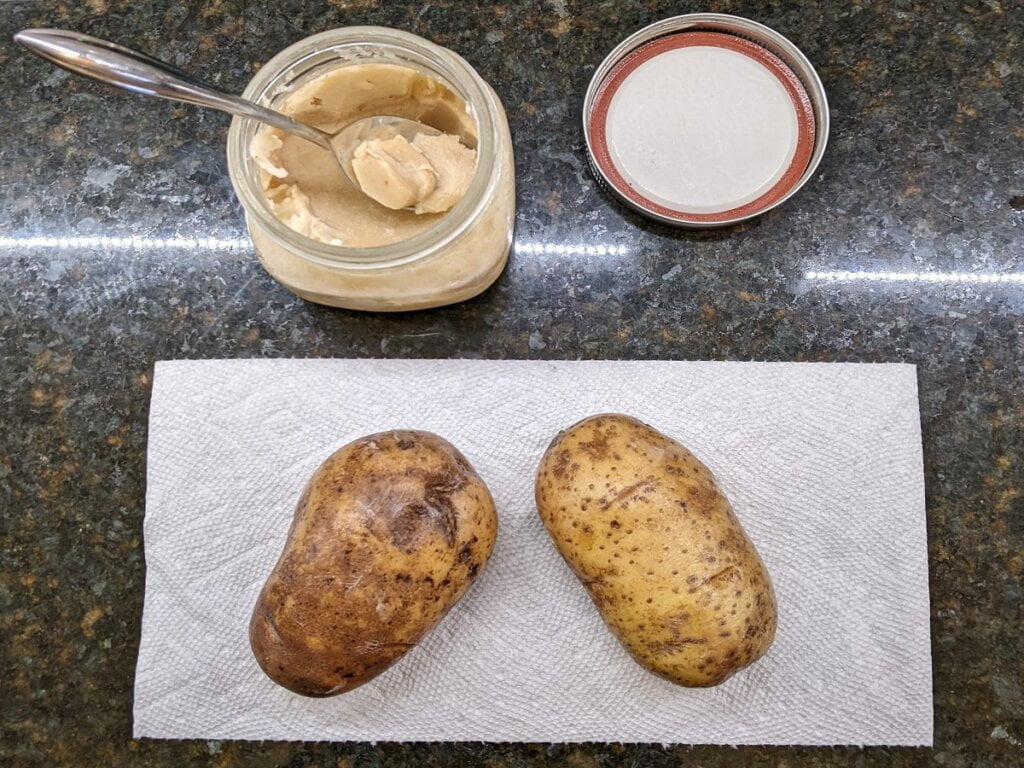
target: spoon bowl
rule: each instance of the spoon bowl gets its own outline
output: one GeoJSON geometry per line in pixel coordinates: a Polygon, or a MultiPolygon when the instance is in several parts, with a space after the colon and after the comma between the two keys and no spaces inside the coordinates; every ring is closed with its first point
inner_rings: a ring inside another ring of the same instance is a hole
{"type": "Polygon", "coordinates": [[[379,115],[365,118],[352,122],[333,134],[330,140],[333,152],[344,173],[357,188],[362,189],[361,185],[353,168],[352,161],[355,151],[364,141],[377,140],[385,140],[400,136],[411,142],[418,135],[440,135],[441,131],[417,121],[393,116],[379,115]]]}

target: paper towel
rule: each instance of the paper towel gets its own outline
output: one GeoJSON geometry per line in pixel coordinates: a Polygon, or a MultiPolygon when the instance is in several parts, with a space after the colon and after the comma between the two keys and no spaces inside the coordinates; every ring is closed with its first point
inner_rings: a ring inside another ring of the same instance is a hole
{"type": "Polygon", "coordinates": [[[553,742],[599,741],[738,744],[932,744],[932,709],[927,556],[921,446],[915,368],[903,365],[411,360],[166,361],[157,364],[151,408],[145,524],[146,594],[134,700],[134,736],[173,738],[430,741],[461,740],[553,742]],[[390,670],[352,693],[329,699],[306,699],[274,685],[259,669],[248,648],[247,625],[256,596],[280,552],[298,495],[310,474],[335,449],[360,435],[393,428],[426,429],[448,438],[470,459],[495,496],[501,526],[493,557],[479,580],[436,630],[390,670]],[[689,446],[714,472],[773,577],[780,615],[776,643],[763,659],[714,689],[684,689],[654,677],[635,664],[605,627],[583,589],[556,553],[533,508],[533,477],[539,458],[556,432],[582,418],[606,410],[630,413],[689,446]]]}

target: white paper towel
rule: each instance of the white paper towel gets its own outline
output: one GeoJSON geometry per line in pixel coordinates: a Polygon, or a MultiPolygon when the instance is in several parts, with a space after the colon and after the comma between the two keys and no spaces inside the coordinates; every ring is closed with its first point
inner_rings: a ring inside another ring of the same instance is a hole
{"type": "Polygon", "coordinates": [[[135,737],[403,741],[610,741],[679,743],[931,745],[932,711],[927,555],[921,445],[915,369],[905,365],[411,360],[166,361],[157,364],[151,408],[145,525],[146,595],[134,701],[135,737]],[[393,428],[427,429],[444,436],[464,452],[493,491],[501,525],[493,557],[477,583],[435,631],[390,670],[354,692],[330,699],[305,699],[275,685],[261,673],[248,648],[247,625],[256,596],[280,552],[298,495],[316,466],[335,449],[360,435],[393,428]],[[773,577],[779,609],[778,637],[766,657],[713,690],[684,689],[654,677],[635,664],[603,625],[588,597],[556,552],[534,511],[533,476],[539,459],[555,432],[590,414],[607,411],[630,413],[686,444],[713,470],[773,577]]]}

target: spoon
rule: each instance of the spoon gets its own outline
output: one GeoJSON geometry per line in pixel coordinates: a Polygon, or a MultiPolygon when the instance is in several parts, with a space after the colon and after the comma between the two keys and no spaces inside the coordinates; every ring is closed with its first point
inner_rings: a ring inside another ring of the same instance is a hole
{"type": "Polygon", "coordinates": [[[352,167],[353,152],[362,141],[375,138],[386,139],[401,136],[410,141],[418,134],[439,135],[440,131],[415,120],[385,115],[368,117],[352,122],[332,134],[243,98],[221,92],[174,66],[137,51],[76,32],[56,29],[30,29],[15,33],[14,40],[32,52],[66,70],[140,94],[212,108],[256,120],[307,140],[330,151],[355,188],[363,191],[352,167]]]}

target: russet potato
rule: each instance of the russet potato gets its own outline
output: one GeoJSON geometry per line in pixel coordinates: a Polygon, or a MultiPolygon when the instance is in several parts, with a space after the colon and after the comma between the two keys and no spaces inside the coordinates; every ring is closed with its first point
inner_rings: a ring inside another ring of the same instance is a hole
{"type": "Polygon", "coordinates": [[[557,435],[540,462],[535,488],[538,511],[559,552],[586,588],[607,625],[639,664],[661,677],[685,686],[714,686],[761,657],[773,642],[776,628],[776,606],[771,581],[763,563],[708,468],[679,443],[635,419],[620,414],[604,414],[585,419],[557,435]]]}
{"type": "Polygon", "coordinates": [[[282,554],[264,586],[253,611],[249,632],[251,647],[259,666],[277,683],[304,696],[328,696],[350,691],[381,673],[419,642],[466,592],[488,560],[495,541],[497,522],[492,495],[466,459],[451,444],[434,434],[417,431],[393,431],[363,437],[336,451],[318,468],[300,497],[282,554]]]}

